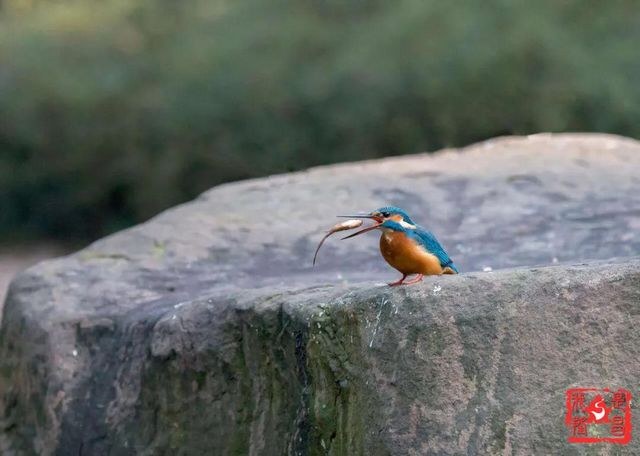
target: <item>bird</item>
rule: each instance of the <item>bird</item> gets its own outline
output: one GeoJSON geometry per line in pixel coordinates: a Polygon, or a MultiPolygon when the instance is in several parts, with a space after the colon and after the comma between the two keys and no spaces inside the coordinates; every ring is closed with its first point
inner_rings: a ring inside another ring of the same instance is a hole
{"type": "Polygon", "coordinates": [[[388,284],[389,286],[410,285],[422,281],[424,275],[456,274],[460,273],[452,260],[433,234],[413,221],[409,215],[402,209],[398,207],[389,206],[380,208],[372,212],[340,217],[371,219],[376,223],[341,239],[348,239],[373,230],[383,231],[380,238],[380,252],[388,264],[400,272],[402,276],[399,280],[388,284]],[[416,276],[405,283],[406,278],[412,275],[416,276]]]}

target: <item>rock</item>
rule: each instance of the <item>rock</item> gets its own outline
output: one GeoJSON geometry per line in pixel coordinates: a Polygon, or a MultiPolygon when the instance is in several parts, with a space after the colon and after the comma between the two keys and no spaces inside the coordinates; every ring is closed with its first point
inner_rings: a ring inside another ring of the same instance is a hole
{"type": "MultiPolygon", "coordinates": [[[[566,389],[579,386],[624,387],[637,394],[640,306],[640,244],[640,144],[631,140],[603,135],[538,135],[525,138],[503,138],[456,151],[318,168],[305,172],[220,186],[140,226],[106,238],[73,255],[37,265],[16,278],[9,289],[0,336],[0,449],[3,454],[269,454],[580,454],[585,447],[568,444],[564,418],[566,389]],[[378,255],[375,235],[344,242],[331,238],[320,253],[317,268],[310,267],[316,243],[338,214],[371,209],[388,204],[399,205],[437,234],[464,274],[428,278],[419,286],[391,289],[378,282],[397,278],[378,255]]],[[[636,439],[615,449],[622,454],[640,453],[636,439]]]]}
{"type": "Polygon", "coordinates": [[[62,246],[45,244],[41,245],[35,245],[25,246],[3,246],[0,249],[0,312],[4,302],[6,290],[11,280],[15,274],[43,260],[64,254],[65,250],[62,246]]]}

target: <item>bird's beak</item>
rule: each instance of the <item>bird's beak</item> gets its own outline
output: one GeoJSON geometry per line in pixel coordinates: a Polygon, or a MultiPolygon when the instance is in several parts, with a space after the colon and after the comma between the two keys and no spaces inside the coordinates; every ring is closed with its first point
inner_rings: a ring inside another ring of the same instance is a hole
{"type": "Polygon", "coordinates": [[[358,213],[360,214],[350,215],[339,215],[336,217],[345,218],[373,218],[370,214],[366,213],[358,213]]]}
{"type": "Polygon", "coordinates": [[[340,215],[336,217],[345,218],[350,218],[371,219],[376,221],[377,222],[381,223],[384,219],[381,217],[372,215],[368,213],[359,213],[361,214],[351,215],[340,215]]]}
{"type": "MultiPolygon", "coordinates": [[[[342,239],[342,240],[351,238],[358,235],[371,231],[377,228],[381,225],[382,225],[382,222],[376,220],[374,225],[364,228],[354,233],[343,238],[342,239]]],[[[366,218],[371,218],[375,220],[373,217],[368,217],[366,218]]]]}

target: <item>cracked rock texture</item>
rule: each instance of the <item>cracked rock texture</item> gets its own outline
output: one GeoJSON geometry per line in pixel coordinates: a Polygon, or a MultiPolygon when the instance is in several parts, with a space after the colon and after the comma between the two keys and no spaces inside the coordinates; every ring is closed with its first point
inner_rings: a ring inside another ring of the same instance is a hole
{"type": "MultiPolygon", "coordinates": [[[[0,335],[0,452],[4,455],[203,455],[268,455],[640,454],[637,436],[626,446],[568,444],[564,420],[566,388],[585,386],[628,388],[635,397],[640,376],[640,197],[640,145],[635,141],[607,135],[540,135],[524,138],[502,138],[459,150],[335,166],[221,186],[142,225],[106,238],[71,256],[41,263],[18,276],[9,288],[0,335]],[[390,289],[380,282],[398,277],[379,257],[375,234],[348,241],[328,240],[314,269],[310,264],[316,244],[336,214],[374,209],[387,204],[399,205],[436,233],[464,274],[427,278],[418,286],[390,289]]],[[[634,406],[634,433],[640,427],[634,406]]]]}

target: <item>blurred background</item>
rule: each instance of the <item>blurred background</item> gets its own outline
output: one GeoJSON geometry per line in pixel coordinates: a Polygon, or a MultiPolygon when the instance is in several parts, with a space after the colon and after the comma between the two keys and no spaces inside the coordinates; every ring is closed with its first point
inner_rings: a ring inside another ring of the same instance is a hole
{"type": "Polygon", "coordinates": [[[640,4],[634,0],[566,0],[449,2],[420,0],[125,0],[0,0],[0,258],[38,258],[72,248],[143,220],[220,183],[336,162],[436,150],[446,146],[460,146],[496,136],[551,131],[597,131],[640,137],[640,4]]]}

